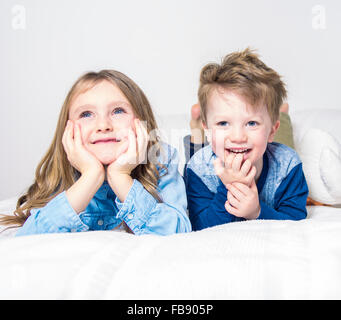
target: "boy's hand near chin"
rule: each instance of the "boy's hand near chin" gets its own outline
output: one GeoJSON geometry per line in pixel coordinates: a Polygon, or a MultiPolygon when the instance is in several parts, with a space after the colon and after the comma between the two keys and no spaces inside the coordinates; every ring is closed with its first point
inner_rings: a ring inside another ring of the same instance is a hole
{"type": "Polygon", "coordinates": [[[258,190],[254,179],[253,179],[250,186],[237,182],[227,185],[228,191],[227,196],[227,200],[225,204],[225,209],[231,214],[235,216],[240,217],[247,219],[258,219],[260,212],[260,207],[258,194],[258,190]]]}
{"type": "Polygon", "coordinates": [[[216,174],[220,179],[225,186],[234,182],[238,182],[250,186],[256,175],[256,168],[251,164],[250,160],[246,160],[242,163],[243,158],[243,154],[230,154],[226,157],[224,167],[221,160],[222,159],[217,158],[213,163],[216,174]]]}

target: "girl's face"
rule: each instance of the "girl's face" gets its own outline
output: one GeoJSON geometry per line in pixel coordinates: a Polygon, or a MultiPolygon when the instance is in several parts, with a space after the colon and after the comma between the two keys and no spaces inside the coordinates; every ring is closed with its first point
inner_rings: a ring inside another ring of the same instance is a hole
{"type": "Polygon", "coordinates": [[[118,158],[121,149],[128,143],[127,134],[129,127],[135,131],[134,123],[135,115],[131,105],[120,89],[109,81],[104,80],[92,88],[83,93],[79,94],[72,103],[69,110],[69,119],[76,123],[80,123],[83,144],[86,149],[90,152],[103,164],[109,164],[118,158]]]}

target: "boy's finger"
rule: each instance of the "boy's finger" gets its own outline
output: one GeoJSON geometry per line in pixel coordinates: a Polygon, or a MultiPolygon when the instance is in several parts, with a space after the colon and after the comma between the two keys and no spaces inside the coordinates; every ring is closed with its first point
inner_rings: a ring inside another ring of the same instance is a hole
{"type": "Polygon", "coordinates": [[[235,208],[239,208],[240,203],[239,199],[238,199],[230,192],[228,192],[227,195],[227,201],[235,208]]]}
{"type": "Polygon", "coordinates": [[[216,158],[213,162],[213,165],[217,176],[218,176],[222,175],[224,171],[224,166],[223,168],[222,162],[220,158],[216,158]]]}
{"type": "Polygon", "coordinates": [[[227,201],[226,201],[224,206],[227,212],[233,215],[238,216],[238,210],[236,208],[232,207],[230,203],[227,201]]]}
{"type": "Polygon", "coordinates": [[[255,166],[252,166],[252,167],[248,174],[246,178],[248,182],[249,187],[250,186],[252,181],[254,180],[257,172],[257,170],[255,166]]]}
{"type": "Polygon", "coordinates": [[[246,176],[247,176],[250,170],[251,166],[251,161],[248,159],[246,159],[242,165],[240,171],[246,176]]]}
{"type": "Polygon", "coordinates": [[[235,157],[236,156],[232,153],[230,153],[225,159],[224,163],[226,168],[230,169],[232,167],[232,163],[235,157]]]}
{"type": "MultiPolygon", "coordinates": [[[[242,190],[235,185],[238,183],[232,183],[234,184],[229,184],[226,186],[229,192],[230,193],[236,198],[240,201],[242,201],[245,197],[247,193],[246,194],[244,190],[242,190]]],[[[245,186],[247,188],[244,184],[240,183],[238,184],[245,186]]]]}
{"type": "Polygon", "coordinates": [[[239,154],[235,155],[235,156],[233,160],[232,164],[231,168],[232,166],[233,171],[238,171],[240,170],[243,158],[243,154],[239,154]]]}
{"type": "Polygon", "coordinates": [[[251,183],[251,187],[250,185],[251,190],[259,192],[258,191],[258,190],[255,180],[253,179],[251,183]]]}
{"type": "Polygon", "coordinates": [[[232,189],[235,196],[236,194],[234,193],[238,191],[235,190],[238,190],[243,196],[244,197],[250,194],[250,187],[249,187],[243,183],[237,182],[233,182],[232,185],[232,189]]]}

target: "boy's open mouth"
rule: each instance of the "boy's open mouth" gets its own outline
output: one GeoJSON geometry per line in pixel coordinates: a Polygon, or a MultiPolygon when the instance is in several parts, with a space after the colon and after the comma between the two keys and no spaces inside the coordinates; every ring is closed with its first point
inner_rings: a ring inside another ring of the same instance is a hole
{"type": "Polygon", "coordinates": [[[246,154],[252,150],[249,148],[226,148],[224,149],[230,153],[239,154],[246,154]]]}
{"type": "Polygon", "coordinates": [[[243,157],[242,161],[244,162],[248,157],[249,159],[249,153],[253,150],[250,148],[225,148],[225,157],[226,157],[231,154],[236,155],[237,155],[241,154],[243,157]]]}

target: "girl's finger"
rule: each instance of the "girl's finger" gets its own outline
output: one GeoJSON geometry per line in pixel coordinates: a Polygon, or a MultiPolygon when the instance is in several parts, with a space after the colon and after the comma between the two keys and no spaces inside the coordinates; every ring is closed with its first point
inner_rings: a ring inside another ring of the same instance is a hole
{"type": "Polygon", "coordinates": [[[127,153],[129,164],[136,164],[137,160],[137,142],[135,134],[131,127],[128,130],[128,141],[129,143],[127,153]]]}
{"type": "Polygon", "coordinates": [[[139,157],[138,159],[138,163],[146,163],[146,153],[148,144],[149,136],[146,128],[139,119],[137,122],[137,135],[138,153],[139,157]]]}
{"type": "Polygon", "coordinates": [[[147,145],[146,142],[146,136],[144,130],[145,132],[145,129],[139,119],[135,119],[136,136],[137,142],[137,147],[139,152],[142,151],[143,147],[147,145]]]}
{"type": "Polygon", "coordinates": [[[77,123],[75,123],[74,128],[74,142],[76,147],[81,148],[83,145],[81,133],[81,129],[79,124],[77,123]]]}
{"type": "Polygon", "coordinates": [[[127,140],[124,142],[118,147],[116,155],[116,158],[119,158],[122,154],[126,153],[129,147],[129,141],[127,140]]]}
{"type": "Polygon", "coordinates": [[[68,121],[67,125],[65,129],[63,137],[64,141],[64,147],[66,152],[69,153],[72,151],[73,147],[73,125],[72,121],[68,121]]]}

